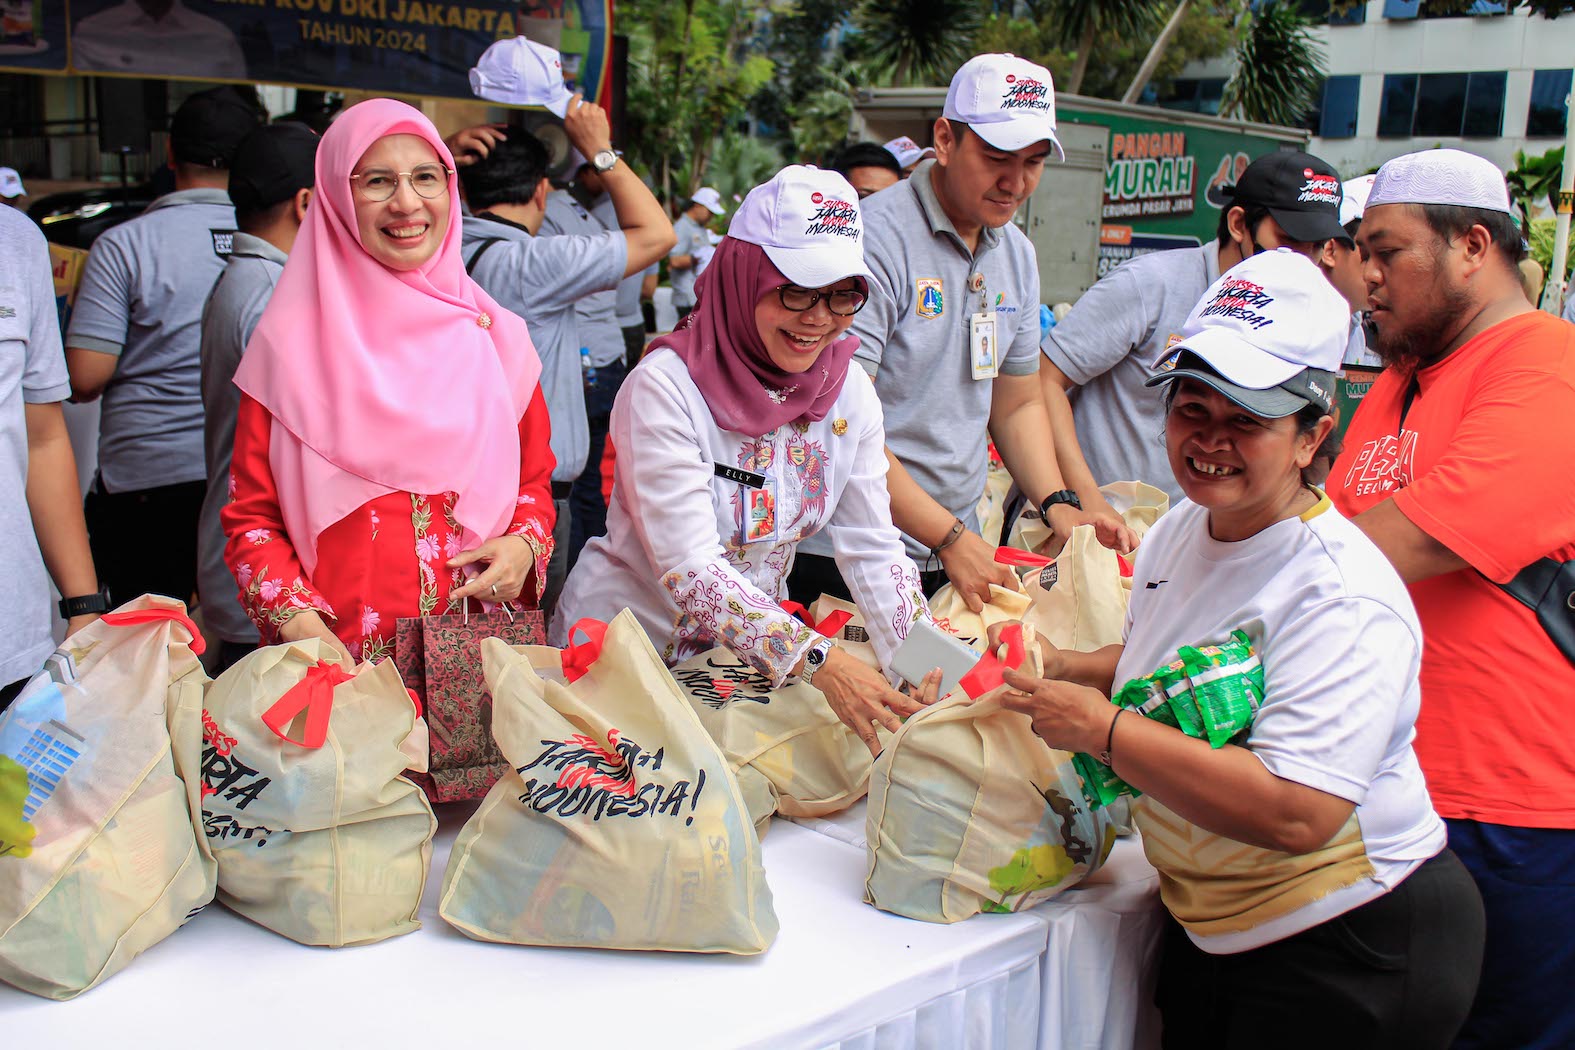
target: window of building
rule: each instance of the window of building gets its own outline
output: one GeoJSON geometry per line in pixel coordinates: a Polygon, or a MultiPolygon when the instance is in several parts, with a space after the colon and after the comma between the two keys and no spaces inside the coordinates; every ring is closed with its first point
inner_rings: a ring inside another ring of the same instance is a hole
{"type": "Polygon", "coordinates": [[[1498,137],[1502,132],[1504,103],[1507,74],[1501,71],[1486,72],[1423,74],[1393,74],[1385,75],[1378,130],[1379,137],[1451,138],[1456,137],[1498,137]]]}
{"type": "Polygon", "coordinates": [[[1385,0],[1383,15],[1386,19],[1414,19],[1418,17],[1421,4],[1421,0],[1385,0]]]}
{"type": "Polygon", "coordinates": [[[1212,115],[1219,114],[1226,79],[1222,78],[1176,78],[1159,91],[1152,104],[1165,108],[1212,115]]]}
{"type": "Polygon", "coordinates": [[[1555,69],[1534,71],[1526,128],[1527,137],[1552,136],[1562,137],[1565,133],[1567,117],[1567,99],[1571,91],[1573,72],[1569,69],[1555,69]]]}
{"type": "Polygon", "coordinates": [[[1377,132],[1380,137],[1410,137],[1414,112],[1418,77],[1414,74],[1385,74],[1383,84],[1379,119],[1377,132]]]}
{"type": "Polygon", "coordinates": [[[1309,130],[1313,130],[1320,137],[1334,139],[1355,137],[1360,89],[1360,75],[1342,75],[1326,78],[1321,95],[1321,104],[1311,117],[1317,122],[1309,122],[1309,130]]]}
{"type": "Polygon", "coordinates": [[[1461,10],[1451,4],[1437,11],[1430,9],[1432,5],[1423,0],[1385,0],[1384,17],[1397,20],[1466,17],[1482,17],[1507,14],[1508,0],[1476,0],[1461,10]]]}

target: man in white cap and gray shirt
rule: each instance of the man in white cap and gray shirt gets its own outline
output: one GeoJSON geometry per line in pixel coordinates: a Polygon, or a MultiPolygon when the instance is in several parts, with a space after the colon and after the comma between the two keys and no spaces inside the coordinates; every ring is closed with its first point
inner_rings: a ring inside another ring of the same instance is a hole
{"type": "MultiPolygon", "coordinates": [[[[931,592],[949,580],[974,609],[990,597],[989,584],[1014,582],[1011,570],[994,562],[995,543],[980,536],[976,508],[984,488],[990,437],[1022,492],[1045,512],[1061,540],[1087,519],[1057,467],[1050,425],[1038,386],[1039,282],[1034,248],[1011,221],[1019,206],[1036,190],[1046,159],[1059,152],[1050,72],[1012,54],[985,54],[964,63],[952,80],[942,116],[933,127],[937,158],[921,164],[909,179],[864,201],[868,234],[864,255],[874,275],[870,300],[851,327],[862,342],[856,357],[874,378],[885,416],[892,515],[931,592]]],[[[790,584],[796,599],[812,599],[822,592],[847,595],[827,540],[811,536],[801,547],[790,584]]],[[[1098,521],[1101,541],[1123,549],[1130,547],[1130,533],[1117,517],[1098,521]]]]}
{"type": "Polygon", "coordinates": [[[1376,175],[1358,234],[1378,351],[1388,365],[1356,411],[1329,479],[1330,498],[1383,550],[1408,584],[1423,628],[1422,701],[1415,746],[1435,808],[1447,823],[1450,846],[1476,878],[1487,913],[1487,938],[1480,990],[1456,1047],[1568,1048],[1575,1043],[1575,871],[1575,617],[1569,596],[1575,589],[1575,471],[1575,328],[1527,303],[1516,266],[1524,251],[1502,172],[1490,161],[1458,150],[1437,148],[1392,159],[1376,175]]]}
{"type": "MultiPolygon", "coordinates": [[[[606,112],[567,93],[555,51],[518,37],[492,46],[472,74],[472,84],[490,101],[541,105],[562,116],[570,142],[599,174],[613,206],[615,227],[609,231],[593,220],[585,232],[543,237],[549,204],[546,147],[521,128],[477,137],[490,144],[485,155],[458,168],[468,207],[462,227],[462,251],[473,278],[501,304],[525,318],[543,365],[542,388],[552,422],[553,495],[558,515],[554,553],[542,606],[550,611],[567,572],[573,521],[570,499],[574,483],[591,463],[584,369],[580,349],[585,344],[574,306],[585,297],[603,291],[610,297],[620,281],[658,261],[673,243],[672,226],[653,195],[612,149],[606,112]]],[[[619,355],[623,337],[613,328],[619,355]]]]}
{"type": "Polygon", "coordinates": [[[674,224],[676,242],[668,257],[673,306],[681,322],[693,309],[695,304],[694,285],[702,260],[713,245],[706,227],[711,221],[725,214],[726,210],[718,191],[711,187],[703,187],[692,196],[689,204],[674,224]]]}

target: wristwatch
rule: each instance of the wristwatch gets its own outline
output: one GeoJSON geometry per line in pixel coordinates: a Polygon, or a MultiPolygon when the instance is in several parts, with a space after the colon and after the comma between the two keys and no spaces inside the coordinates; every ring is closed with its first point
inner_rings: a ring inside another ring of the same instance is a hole
{"type": "Polygon", "coordinates": [[[596,153],[591,160],[592,169],[600,174],[610,171],[617,164],[618,155],[609,148],[596,153]]]}
{"type": "Polygon", "coordinates": [[[1039,506],[1041,517],[1047,524],[1049,520],[1049,512],[1052,506],[1062,504],[1068,504],[1077,509],[1082,510],[1080,499],[1075,491],[1068,489],[1052,492],[1039,506]]]}
{"type": "Polygon", "coordinates": [[[110,611],[111,607],[106,592],[102,589],[94,594],[64,598],[57,604],[61,618],[68,620],[78,616],[94,614],[102,614],[110,611]]]}
{"type": "Polygon", "coordinates": [[[812,684],[813,677],[824,664],[833,646],[832,640],[823,638],[815,643],[807,652],[804,659],[804,668],[800,676],[801,681],[806,684],[812,684]]]}

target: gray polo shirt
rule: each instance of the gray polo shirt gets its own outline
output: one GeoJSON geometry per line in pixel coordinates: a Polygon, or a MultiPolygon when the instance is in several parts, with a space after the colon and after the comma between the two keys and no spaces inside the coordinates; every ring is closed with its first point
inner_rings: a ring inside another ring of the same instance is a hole
{"type": "Polygon", "coordinates": [[[35,534],[26,495],[29,455],[25,405],[59,403],[70,396],[70,385],[61,344],[48,249],[42,233],[20,210],[0,206],[0,687],[35,674],[53,649],[50,583],[35,534]]]}
{"type": "Polygon", "coordinates": [[[1064,319],[1051,329],[1042,344],[1043,354],[1079,387],[1071,394],[1078,440],[1096,483],[1136,480],[1161,488],[1177,503],[1183,496],[1168,462],[1164,438],[1163,389],[1143,386],[1154,373],[1153,362],[1180,331],[1187,316],[1219,274],[1218,245],[1212,242],[1199,247],[1179,248],[1137,256],[1116,267],[1084,293],[1064,319]]]}
{"type": "Polygon", "coordinates": [[[462,228],[462,252],[468,264],[487,240],[496,240],[475,263],[471,276],[501,305],[524,318],[542,365],[541,385],[552,425],[551,447],[556,460],[552,481],[571,482],[583,472],[588,455],[589,440],[578,330],[573,304],[589,293],[614,287],[626,268],[627,248],[624,233],[605,230],[593,236],[565,235],[535,238],[520,225],[482,216],[465,215],[462,228]]]}
{"type": "Polygon", "coordinates": [[[642,299],[641,293],[644,281],[647,276],[658,272],[658,263],[653,263],[644,270],[631,275],[620,282],[616,292],[616,306],[615,319],[620,328],[640,326],[643,331],[644,315],[641,307],[642,299]]]}
{"type": "MultiPolygon", "coordinates": [[[[624,345],[621,330],[616,319],[616,284],[583,296],[575,303],[580,345],[589,349],[590,364],[594,367],[602,367],[624,360],[624,345]]],[[[600,211],[588,211],[567,191],[557,191],[548,196],[545,218],[538,234],[543,237],[564,236],[598,237],[609,231],[621,231],[608,195],[602,195],[601,203],[605,205],[606,219],[600,217],[600,211]]]]}
{"type": "Polygon", "coordinates": [[[229,480],[240,391],[232,381],[246,346],[272,294],[286,262],[286,254],[266,240],[237,231],[230,259],[210,293],[201,318],[201,389],[204,412],[204,446],[208,485],[198,525],[198,587],[205,621],[224,641],[257,643],[258,632],[239,604],[237,584],[223,557],[225,541],[219,513],[229,501],[229,480]]]}
{"type": "Polygon", "coordinates": [[[65,345],[119,356],[115,371],[102,393],[98,466],[104,488],[111,492],[133,491],[205,479],[200,383],[200,317],[207,295],[226,262],[235,228],[234,212],[225,189],[193,189],[173,192],[158,198],[141,216],[103,233],[93,244],[70,319],[65,345]]]}
{"type": "MultiPolygon", "coordinates": [[[[676,243],[668,258],[684,255],[692,255],[711,243],[705,229],[686,214],[682,214],[674,224],[676,243]]],[[[670,270],[670,284],[672,292],[672,305],[676,308],[694,306],[696,301],[694,289],[697,276],[695,267],[691,266],[688,270],[670,270]]]]}
{"type": "MultiPolygon", "coordinates": [[[[979,310],[982,293],[996,312],[998,345],[1005,349],[999,372],[1005,375],[1033,375],[1039,368],[1039,282],[1035,250],[1022,232],[1012,225],[981,231],[977,253],[971,254],[937,201],[930,175],[934,162],[924,162],[909,179],[864,200],[865,260],[875,277],[870,300],[855,317],[851,331],[862,339],[855,357],[873,377],[885,417],[886,445],[928,494],[976,532],[976,506],[984,490],[992,382],[973,379],[969,343],[971,315],[979,310]],[[984,277],[983,293],[970,290],[970,278],[977,273],[984,277]]],[[[905,535],[907,550],[922,565],[929,552],[927,545],[905,535]]],[[[831,554],[829,543],[812,536],[800,548],[814,554],[831,554]]]]}

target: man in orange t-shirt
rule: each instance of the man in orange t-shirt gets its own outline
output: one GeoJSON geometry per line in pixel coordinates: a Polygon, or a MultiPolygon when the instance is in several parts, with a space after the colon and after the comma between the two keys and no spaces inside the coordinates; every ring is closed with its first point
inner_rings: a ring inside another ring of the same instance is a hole
{"type": "Polygon", "coordinates": [[[1388,367],[1359,407],[1328,481],[1331,499],[1384,551],[1407,582],[1423,627],[1422,704],[1415,745],[1435,807],[1448,824],[1450,845],[1475,875],[1487,912],[1487,939],[1481,987],[1455,1047],[1575,1047],[1575,1009],[1567,992],[1575,986],[1575,668],[1553,643],[1533,612],[1497,587],[1540,558],[1575,559],[1575,325],[1533,310],[1523,294],[1516,265],[1524,253],[1501,173],[1490,162],[1456,150],[1430,150],[1389,161],[1378,173],[1358,237],[1380,353],[1388,367]]]}

